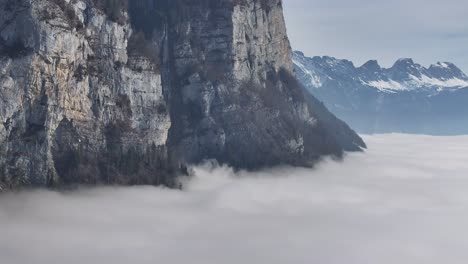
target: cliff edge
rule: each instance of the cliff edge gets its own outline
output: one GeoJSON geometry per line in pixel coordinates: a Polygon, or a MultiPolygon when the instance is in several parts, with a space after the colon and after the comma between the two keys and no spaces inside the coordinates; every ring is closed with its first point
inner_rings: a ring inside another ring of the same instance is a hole
{"type": "Polygon", "coordinates": [[[56,186],[78,184],[159,184],[173,186],[175,176],[184,165],[214,159],[238,168],[253,169],[277,165],[310,166],[323,155],[341,156],[344,151],[358,151],[366,145],[346,124],[336,118],[319,102],[305,92],[294,76],[291,50],[283,17],[281,0],[118,0],[0,0],[0,189],[9,189],[27,186],[56,186]]]}

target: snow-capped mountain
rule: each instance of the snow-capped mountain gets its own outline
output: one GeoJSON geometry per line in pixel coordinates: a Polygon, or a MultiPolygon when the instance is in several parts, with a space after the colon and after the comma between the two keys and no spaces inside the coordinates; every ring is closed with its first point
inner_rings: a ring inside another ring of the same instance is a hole
{"type": "Polygon", "coordinates": [[[326,56],[307,58],[302,52],[296,51],[293,55],[293,59],[299,80],[306,86],[307,90],[324,102],[329,109],[347,122],[358,131],[364,133],[400,132],[411,133],[442,134],[463,134],[468,133],[468,76],[455,65],[449,62],[439,62],[426,68],[410,59],[400,59],[390,68],[383,68],[374,60],[370,60],[358,68],[350,61],[326,56]]]}

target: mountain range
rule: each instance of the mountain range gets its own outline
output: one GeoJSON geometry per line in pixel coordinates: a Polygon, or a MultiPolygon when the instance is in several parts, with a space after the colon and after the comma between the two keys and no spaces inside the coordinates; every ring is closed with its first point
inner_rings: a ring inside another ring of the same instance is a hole
{"type": "Polygon", "coordinates": [[[439,62],[427,68],[408,58],[400,59],[390,68],[382,68],[376,60],[371,60],[357,68],[351,61],[327,56],[319,57],[308,57],[298,50],[292,54],[297,76],[306,89],[324,103],[332,112],[345,121],[360,133],[417,133],[437,135],[455,135],[468,133],[468,76],[454,64],[449,62],[439,62]]]}

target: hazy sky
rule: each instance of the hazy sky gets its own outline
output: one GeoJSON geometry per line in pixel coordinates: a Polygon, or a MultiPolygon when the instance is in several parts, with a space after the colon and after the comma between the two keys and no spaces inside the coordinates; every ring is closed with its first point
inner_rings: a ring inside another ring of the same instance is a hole
{"type": "Polygon", "coordinates": [[[400,57],[410,57],[425,66],[438,61],[452,61],[468,73],[468,1],[458,0],[368,0],[284,0],[284,5],[289,35],[294,49],[303,50],[308,56],[327,55],[350,59],[359,65],[370,59],[378,59],[383,66],[390,66],[400,57]]]}
{"type": "Polygon", "coordinates": [[[0,248],[1,264],[49,264],[54,263],[83,264],[87,263],[116,264],[136,263],[141,264],[167,263],[176,264],[276,264],[293,263],[360,264],[365,263],[396,264],[420,263],[429,264],[465,264],[468,257],[466,246],[468,242],[468,176],[468,137],[440,137],[397,135],[382,135],[364,138],[369,146],[368,153],[351,153],[342,164],[326,160],[316,170],[300,169],[279,169],[253,173],[234,173],[228,168],[199,167],[195,171],[195,178],[185,183],[186,191],[147,187],[90,189],[66,194],[43,191],[4,194],[0,199],[0,248]]]}

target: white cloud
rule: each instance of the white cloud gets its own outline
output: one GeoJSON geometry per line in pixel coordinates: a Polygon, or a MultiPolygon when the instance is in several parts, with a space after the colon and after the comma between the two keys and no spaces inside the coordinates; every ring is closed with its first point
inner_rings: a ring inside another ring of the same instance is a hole
{"type": "Polygon", "coordinates": [[[0,199],[0,262],[9,264],[90,263],[108,264],[139,263],[224,263],[300,263],[353,264],[370,263],[391,264],[422,263],[429,264],[452,263],[465,263],[467,257],[468,229],[465,228],[468,218],[468,137],[438,137],[398,135],[366,136],[369,147],[368,153],[349,154],[343,163],[324,161],[314,170],[285,168],[253,173],[241,172],[236,174],[227,168],[200,167],[195,169],[196,177],[186,183],[184,192],[150,187],[92,189],[63,194],[41,191],[3,195],[0,199]]]}

